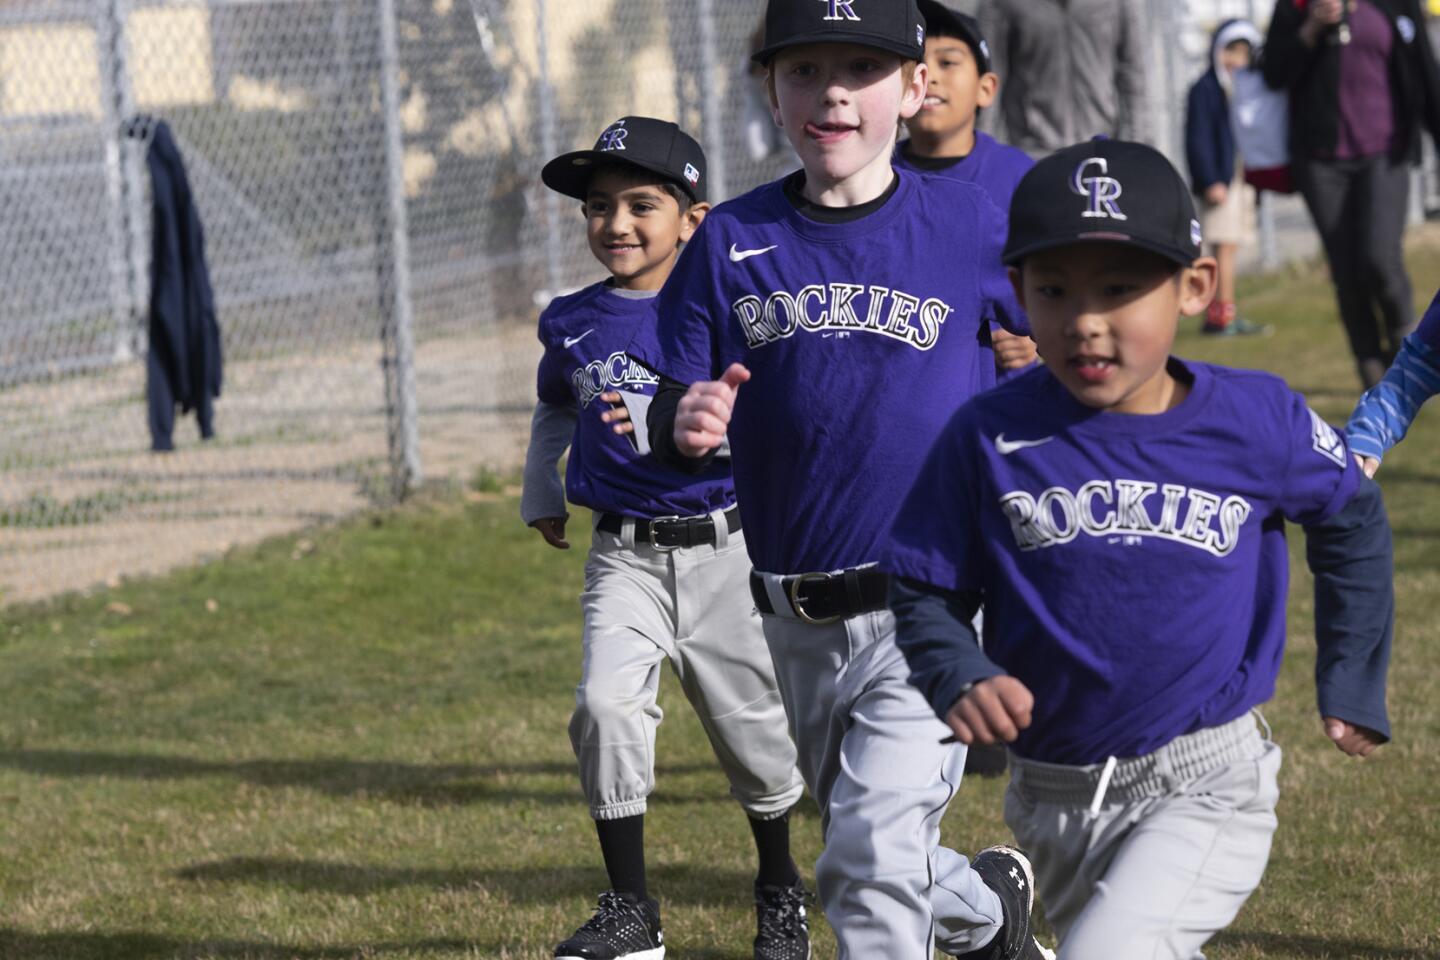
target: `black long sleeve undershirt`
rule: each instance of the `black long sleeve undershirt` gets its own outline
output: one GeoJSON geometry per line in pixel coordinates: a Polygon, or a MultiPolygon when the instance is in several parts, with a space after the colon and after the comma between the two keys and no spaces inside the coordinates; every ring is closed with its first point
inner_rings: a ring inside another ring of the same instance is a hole
{"type": "Polygon", "coordinates": [[[649,407],[646,423],[652,455],[663,464],[688,473],[699,473],[709,466],[718,452],[718,447],[699,457],[688,457],[679,450],[674,439],[674,428],[678,413],[678,405],[688,389],[685,384],[661,375],[657,391],[649,407]]]}

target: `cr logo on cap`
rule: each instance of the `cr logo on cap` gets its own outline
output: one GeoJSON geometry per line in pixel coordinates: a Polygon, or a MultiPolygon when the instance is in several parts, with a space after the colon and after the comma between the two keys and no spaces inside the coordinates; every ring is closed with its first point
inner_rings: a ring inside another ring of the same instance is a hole
{"type": "Polygon", "coordinates": [[[618,121],[602,134],[598,149],[603,152],[620,151],[625,151],[624,140],[628,135],[628,131],[623,125],[624,121],[618,121]]]}
{"type": "Polygon", "coordinates": [[[862,18],[853,11],[853,4],[857,0],[820,0],[828,5],[828,13],[823,19],[827,21],[838,21],[842,19],[859,22],[862,18]]]}
{"type": "Polygon", "coordinates": [[[1108,161],[1102,157],[1092,157],[1082,162],[1075,170],[1070,186],[1074,193],[1088,198],[1088,205],[1082,216],[1088,218],[1111,218],[1124,221],[1128,218],[1115,203],[1124,191],[1118,179],[1108,176],[1108,161]],[[1100,176],[1084,176],[1091,166],[1098,166],[1100,176]]]}

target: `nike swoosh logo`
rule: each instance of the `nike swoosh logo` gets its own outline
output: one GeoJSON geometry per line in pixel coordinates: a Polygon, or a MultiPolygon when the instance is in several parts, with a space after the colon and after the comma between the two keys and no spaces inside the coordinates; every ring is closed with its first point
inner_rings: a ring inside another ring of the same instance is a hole
{"type": "Polygon", "coordinates": [[[764,248],[742,251],[737,249],[736,245],[732,243],[729,253],[730,262],[739,263],[746,259],[769,252],[777,248],[779,245],[772,245],[764,248]]]}
{"type": "Polygon", "coordinates": [[[565,348],[567,349],[572,347],[581,341],[592,332],[594,328],[591,328],[580,335],[572,338],[566,337],[563,342],[565,348]]]}
{"type": "Polygon", "coordinates": [[[1003,433],[995,437],[994,441],[997,451],[1002,455],[1009,455],[1019,450],[1041,445],[1053,440],[1053,436],[1046,437],[1035,440],[1025,440],[1007,441],[1003,433]]]}

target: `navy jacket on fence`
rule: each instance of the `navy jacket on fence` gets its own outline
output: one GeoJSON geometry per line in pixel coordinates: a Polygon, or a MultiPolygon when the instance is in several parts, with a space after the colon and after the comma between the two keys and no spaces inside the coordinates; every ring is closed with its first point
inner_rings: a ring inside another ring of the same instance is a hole
{"type": "Polygon", "coordinates": [[[147,388],[153,449],[171,450],[175,403],[184,413],[196,409],[203,438],[213,436],[211,400],[221,394],[222,374],[221,341],[205,254],[203,229],[181,156],[167,123],[157,121],[146,159],[153,186],[153,220],[149,332],[150,366],[147,388]]]}

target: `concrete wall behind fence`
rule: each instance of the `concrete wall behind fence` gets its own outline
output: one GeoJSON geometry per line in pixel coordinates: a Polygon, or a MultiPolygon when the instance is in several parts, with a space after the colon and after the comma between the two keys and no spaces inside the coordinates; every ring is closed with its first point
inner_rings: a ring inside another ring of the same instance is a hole
{"type": "MultiPolygon", "coordinates": [[[[589,144],[607,122],[627,112],[672,118],[703,137],[714,176],[733,195],[793,168],[793,158],[773,129],[747,58],[763,5],[757,0],[12,0],[0,7],[0,290],[0,565],[0,604],[157,571],[389,499],[418,477],[468,484],[480,470],[510,471],[521,458],[533,395],[535,313],[551,295],[600,278],[585,249],[577,210],[542,190],[536,173],[550,152],[589,144]],[[120,132],[136,114],[166,120],[184,155],[205,228],[227,364],[215,439],[201,444],[192,418],[178,422],[175,453],[152,454],[144,409],[150,215],[143,143],[120,132]]],[[[1250,3],[1155,0],[1157,92],[1174,118],[1186,87],[1203,68],[1204,37],[1217,17],[1250,12],[1250,3]]],[[[1178,126],[1162,146],[1175,155],[1178,126]]]]}

